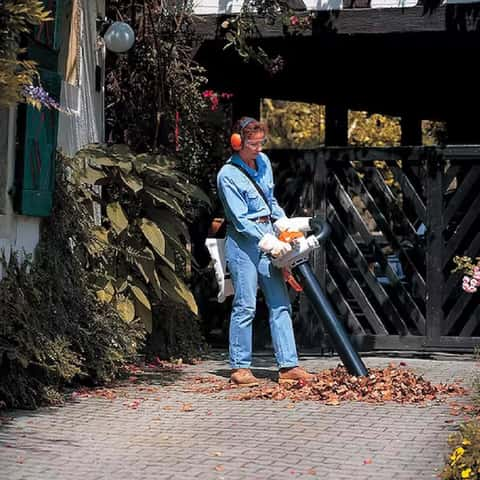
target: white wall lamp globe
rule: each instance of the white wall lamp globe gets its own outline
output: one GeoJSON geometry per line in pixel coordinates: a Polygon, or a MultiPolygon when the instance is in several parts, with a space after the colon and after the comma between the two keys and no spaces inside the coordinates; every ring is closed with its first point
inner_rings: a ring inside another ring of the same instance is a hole
{"type": "Polygon", "coordinates": [[[116,53],[125,53],[132,47],[135,41],[135,34],[131,26],[124,22],[117,21],[110,25],[104,35],[105,46],[109,50],[116,53]]]}

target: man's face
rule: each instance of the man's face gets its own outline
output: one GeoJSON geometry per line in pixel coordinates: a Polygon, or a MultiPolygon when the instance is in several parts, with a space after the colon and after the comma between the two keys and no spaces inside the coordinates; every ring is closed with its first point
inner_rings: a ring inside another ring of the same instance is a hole
{"type": "Polygon", "coordinates": [[[244,145],[240,151],[241,158],[245,161],[253,161],[257,156],[264,146],[266,142],[265,134],[262,132],[254,132],[249,138],[244,141],[244,145]]]}

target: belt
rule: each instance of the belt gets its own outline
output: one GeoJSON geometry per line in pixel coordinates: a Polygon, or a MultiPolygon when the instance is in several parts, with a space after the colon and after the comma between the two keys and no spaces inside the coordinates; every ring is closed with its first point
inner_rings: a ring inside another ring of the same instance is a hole
{"type": "Polygon", "coordinates": [[[270,221],[270,216],[261,216],[263,217],[258,217],[258,218],[254,220],[256,223],[269,223],[270,221]]]}

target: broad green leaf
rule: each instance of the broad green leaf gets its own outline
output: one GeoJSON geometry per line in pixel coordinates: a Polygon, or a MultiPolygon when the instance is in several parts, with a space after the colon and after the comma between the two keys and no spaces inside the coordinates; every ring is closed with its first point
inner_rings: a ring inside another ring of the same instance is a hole
{"type": "Polygon", "coordinates": [[[97,255],[101,253],[110,245],[109,241],[108,236],[109,231],[101,226],[96,226],[92,228],[92,232],[93,236],[87,246],[88,251],[93,255],[97,255]]]}
{"type": "Polygon", "coordinates": [[[97,170],[88,166],[84,168],[83,167],[80,173],[79,178],[80,183],[92,185],[96,184],[99,181],[108,177],[103,171],[97,170]]]}
{"type": "Polygon", "coordinates": [[[146,187],[145,189],[147,192],[156,202],[166,206],[182,217],[186,217],[181,207],[179,206],[177,201],[163,191],[152,187],[146,187]]]}
{"type": "MultiPolygon", "coordinates": [[[[185,248],[184,241],[185,243],[184,237],[188,243],[190,239],[189,233],[185,224],[182,220],[172,215],[170,211],[164,209],[150,208],[146,210],[148,215],[159,226],[167,241],[167,246],[174,249],[183,256],[192,260],[194,264],[198,266],[197,262],[193,258],[190,252],[185,248]]],[[[166,256],[173,264],[174,262],[173,253],[172,255],[166,247],[166,256]]]]}
{"type": "Polygon", "coordinates": [[[134,297],[136,315],[141,318],[148,333],[152,333],[152,317],[151,306],[150,302],[145,294],[139,287],[135,286],[130,286],[134,297]]]}
{"type": "Polygon", "coordinates": [[[148,218],[155,222],[165,235],[167,235],[176,241],[182,244],[183,238],[188,242],[190,241],[190,237],[187,225],[184,220],[173,215],[172,215],[170,211],[165,209],[148,207],[147,210],[147,214],[148,218]]]}
{"type": "Polygon", "coordinates": [[[102,243],[109,244],[108,234],[109,232],[107,229],[102,226],[95,226],[92,228],[92,232],[96,240],[97,240],[102,243]]]}
{"type": "Polygon", "coordinates": [[[92,156],[90,157],[89,158],[89,162],[94,165],[103,166],[117,166],[118,162],[118,161],[113,159],[113,158],[106,156],[92,156]]]}
{"type": "Polygon", "coordinates": [[[183,203],[186,201],[187,197],[187,193],[182,193],[178,187],[179,187],[178,183],[175,187],[168,187],[162,186],[158,187],[158,189],[164,192],[167,196],[171,196],[177,199],[181,202],[183,203]]]}
{"type": "Polygon", "coordinates": [[[156,224],[149,220],[144,218],[139,220],[139,226],[142,232],[151,245],[157,253],[158,255],[163,256],[165,255],[165,239],[163,234],[156,224]]]}
{"type": "Polygon", "coordinates": [[[115,289],[118,293],[121,293],[125,291],[128,286],[128,281],[124,278],[117,278],[113,283],[113,285],[115,289]]]}
{"type": "Polygon", "coordinates": [[[110,281],[108,281],[104,288],[96,292],[96,295],[99,300],[106,303],[110,303],[112,300],[115,293],[114,287],[110,281]]]}
{"type": "Polygon", "coordinates": [[[166,280],[166,282],[162,282],[162,288],[172,300],[186,304],[195,315],[198,315],[198,307],[192,293],[180,278],[171,270],[160,265],[159,270],[161,274],[166,280]]]}
{"type": "Polygon", "coordinates": [[[143,250],[144,256],[135,258],[135,263],[147,283],[151,284],[158,298],[161,299],[162,297],[162,291],[158,274],[155,268],[155,257],[152,251],[147,247],[143,250]]]}
{"type": "Polygon", "coordinates": [[[118,312],[124,321],[129,322],[133,321],[135,317],[135,307],[132,301],[128,298],[124,298],[118,301],[117,300],[115,307],[118,312]]]}
{"type": "Polygon", "coordinates": [[[128,227],[129,223],[127,218],[119,202],[114,202],[107,205],[106,209],[107,215],[111,223],[113,228],[117,234],[119,234],[128,227]]]}
{"type": "Polygon", "coordinates": [[[127,187],[128,187],[135,193],[136,193],[143,189],[143,183],[141,179],[135,175],[123,173],[120,173],[120,177],[127,187]]]}
{"type": "Polygon", "coordinates": [[[131,150],[128,145],[124,144],[113,144],[109,149],[110,152],[114,154],[121,155],[128,155],[132,153],[131,150]]]}
{"type": "Polygon", "coordinates": [[[123,160],[113,157],[104,156],[106,157],[91,158],[89,161],[96,165],[108,167],[117,167],[121,170],[127,173],[131,172],[133,168],[131,160],[123,160]]]}

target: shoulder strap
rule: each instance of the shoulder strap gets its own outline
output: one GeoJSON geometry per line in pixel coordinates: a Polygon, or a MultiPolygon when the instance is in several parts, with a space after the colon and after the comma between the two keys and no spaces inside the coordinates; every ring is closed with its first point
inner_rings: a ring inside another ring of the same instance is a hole
{"type": "Polygon", "coordinates": [[[230,162],[230,166],[232,166],[236,168],[242,172],[253,184],[269,209],[271,210],[269,203],[265,195],[265,194],[261,188],[258,184],[247,171],[238,165],[230,162]]]}

